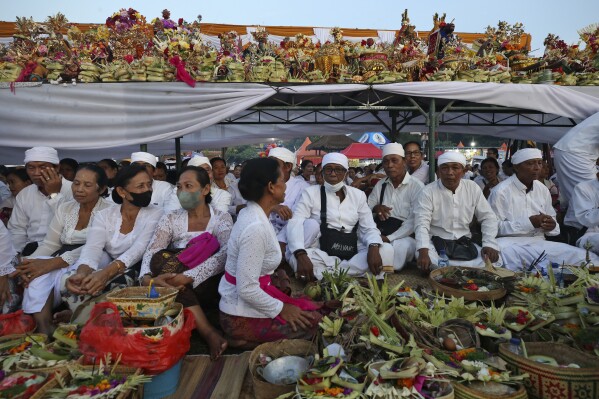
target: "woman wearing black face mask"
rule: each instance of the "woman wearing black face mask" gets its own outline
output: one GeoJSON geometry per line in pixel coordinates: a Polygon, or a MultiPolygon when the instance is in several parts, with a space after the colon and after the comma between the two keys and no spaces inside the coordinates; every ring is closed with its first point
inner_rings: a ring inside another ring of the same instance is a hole
{"type": "Polygon", "coordinates": [[[76,272],[67,279],[66,289],[77,296],[84,295],[97,295],[106,289],[110,289],[117,285],[132,285],[139,271],[139,264],[146,248],[155,231],[156,226],[162,215],[162,208],[149,206],[152,194],[152,181],[144,166],[130,165],[119,171],[116,177],[112,197],[115,203],[120,205],[99,212],[93,221],[88,234],[87,241],[76,264],[76,272]],[[107,264],[102,262],[103,253],[107,253],[111,261],[107,264]]]}

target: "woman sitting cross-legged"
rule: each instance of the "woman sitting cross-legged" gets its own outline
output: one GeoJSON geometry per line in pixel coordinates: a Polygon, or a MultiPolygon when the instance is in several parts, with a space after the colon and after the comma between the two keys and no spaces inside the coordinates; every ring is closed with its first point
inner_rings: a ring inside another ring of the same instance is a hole
{"type": "Polygon", "coordinates": [[[61,204],[55,213],[43,242],[32,255],[22,260],[21,264],[17,266],[15,275],[19,275],[25,288],[22,305],[24,312],[32,315],[36,321],[39,333],[52,334],[52,312],[61,302],[60,290],[62,277],[77,260],[86,241],[88,234],[88,227],[98,212],[114,205],[103,199],[100,195],[106,188],[107,178],[103,170],[95,165],[86,165],[77,171],[72,184],[73,200],[61,204]]]}
{"type": "Polygon", "coordinates": [[[140,165],[129,165],[120,170],[116,177],[112,198],[117,205],[98,212],[91,225],[86,242],[82,249],[80,257],[75,266],[78,270],[66,280],[66,288],[76,296],[97,295],[105,290],[118,286],[131,286],[138,275],[138,266],[160,219],[163,213],[162,208],[150,205],[152,194],[152,181],[145,167],[140,165]],[[109,255],[109,263],[103,262],[105,252],[109,255]]]}
{"type": "Polygon", "coordinates": [[[208,344],[212,358],[218,358],[226,348],[227,342],[208,321],[200,305],[218,309],[218,285],[223,274],[227,252],[227,245],[233,225],[232,217],[227,213],[217,210],[211,206],[210,183],[209,175],[204,169],[192,166],[184,168],[177,183],[177,195],[183,209],[176,210],[163,216],[147,249],[143,259],[140,273],[142,285],[148,285],[152,278],[156,286],[181,288],[176,301],[189,308],[194,315],[197,329],[208,344]]]}
{"type": "Polygon", "coordinates": [[[233,227],[228,247],[225,274],[219,285],[221,326],[231,346],[250,348],[256,346],[260,343],[287,338],[301,338],[312,339],[322,315],[315,311],[322,305],[306,300],[290,298],[271,285],[271,276],[280,263],[282,254],[275,232],[268,218],[274,206],[283,202],[286,188],[283,174],[277,162],[272,159],[262,158],[249,160],[242,170],[239,182],[239,189],[243,197],[248,201],[247,207],[239,213],[237,222],[233,227]]]}

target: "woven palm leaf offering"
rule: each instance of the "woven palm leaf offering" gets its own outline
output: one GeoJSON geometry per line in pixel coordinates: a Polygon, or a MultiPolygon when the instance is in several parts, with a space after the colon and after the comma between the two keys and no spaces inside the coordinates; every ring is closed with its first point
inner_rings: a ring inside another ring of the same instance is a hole
{"type": "Polygon", "coordinates": [[[20,371],[47,372],[57,367],[61,367],[74,362],[81,355],[77,348],[69,346],[59,341],[46,343],[47,335],[39,334],[16,336],[8,342],[13,346],[5,348],[0,356],[0,363],[2,366],[2,370],[7,371],[15,370],[20,371]]]}
{"type": "Polygon", "coordinates": [[[152,378],[140,374],[141,369],[119,366],[119,360],[113,365],[111,365],[111,360],[108,355],[105,360],[100,360],[99,366],[83,366],[76,364],[67,366],[67,368],[56,372],[54,386],[48,389],[45,397],[53,398],[80,399],[105,399],[121,397],[126,397],[130,391],[145,383],[150,382],[152,378]]]}
{"type": "Polygon", "coordinates": [[[501,277],[495,274],[483,269],[464,267],[457,267],[446,267],[434,270],[429,277],[432,288],[443,294],[458,297],[462,297],[468,300],[481,300],[486,301],[499,299],[506,295],[507,292],[505,288],[501,277]]]}

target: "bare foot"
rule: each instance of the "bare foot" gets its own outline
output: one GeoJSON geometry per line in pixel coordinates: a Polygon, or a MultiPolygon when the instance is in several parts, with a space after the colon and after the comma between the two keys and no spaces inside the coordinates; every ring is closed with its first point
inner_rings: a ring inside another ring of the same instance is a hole
{"type": "Polygon", "coordinates": [[[222,337],[217,331],[213,329],[212,331],[207,334],[204,338],[209,346],[210,356],[212,360],[218,359],[226,349],[228,346],[227,340],[222,337]]]}
{"type": "Polygon", "coordinates": [[[58,312],[53,315],[53,322],[54,324],[65,323],[70,323],[71,318],[73,313],[71,310],[65,310],[58,312]]]}

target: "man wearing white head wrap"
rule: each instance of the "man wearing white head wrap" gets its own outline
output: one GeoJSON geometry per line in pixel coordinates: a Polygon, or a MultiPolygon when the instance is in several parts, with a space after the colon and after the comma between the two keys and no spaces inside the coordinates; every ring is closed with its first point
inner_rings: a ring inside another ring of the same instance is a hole
{"type": "Polygon", "coordinates": [[[345,155],[337,153],[329,153],[322,158],[324,186],[310,186],[303,191],[293,210],[293,216],[287,224],[288,243],[287,260],[300,277],[311,280],[315,278],[320,280],[324,271],[333,269],[337,266],[348,271],[349,275],[361,276],[369,272],[381,278],[383,265],[391,265],[393,261],[393,248],[389,243],[383,243],[367,203],[365,194],[360,190],[345,185],[344,181],[348,166],[348,161],[345,155]],[[357,227],[357,252],[347,260],[329,254],[320,248],[321,198],[323,192],[326,203],[326,215],[327,227],[348,235],[357,227]]]}
{"type": "MultiPolygon", "coordinates": [[[[215,184],[211,184],[211,194],[212,200],[210,205],[215,208],[223,212],[228,212],[232,204],[232,195],[228,191],[218,188],[215,184]]],[[[208,172],[211,182],[213,181],[213,175],[212,166],[209,159],[206,156],[193,156],[188,162],[187,166],[191,166],[203,168],[208,172]]]]}
{"type": "Polygon", "coordinates": [[[455,152],[446,152],[439,157],[439,180],[425,186],[421,193],[415,212],[416,225],[415,229],[418,265],[425,272],[438,266],[438,253],[433,241],[434,236],[440,251],[442,245],[447,246],[447,241],[459,241],[463,243],[471,241],[470,224],[475,216],[481,225],[482,235],[482,249],[473,243],[479,255],[470,260],[462,260],[452,259],[449,253],[449,266],[460,266],[483,267],[483,257],[487,257],[493,262],[499,265],[498,247],[495,239],[497,232],[497,219],[485,198],[479,186],[472,181],[462,179],[464,172],[466,160],[462,154],[455,152]]]}
{"type": "MultiPolygon", "coordinates": [[[[489,201],[499,220],[498,242],[500,247],[504,265],[514,271],[521,271],[524,263],[528,266],[544,252],[548,255],[541,266],[548,267],[550,262],[564,263],[572,265],[578,264],[585,259],[585,250],[567,244],[545,240],[545,235],[556,236],[560,234],[560,229],[556,219],[556,213],[552,205],[551,194],[545,185],[538,180],[542,167],[542,154],[540,150],[531,148],[519,150],[513,154],[512,159],[514,166],[515,174],[495,187],[491,193],[489,201]]],[[[593,256],[593,263],[599,262],[599,257],[593,256]]]]}
{"type": "Polygon", "coordinates": [[[414,232],[414,215],[413,211],[417,203],[418,197],[425,184],[414,178],[408,173],[404,157],[405,153],[401,144],[391,143],[383,146],[383,168],[387,177],[378,181],[368,198],[368,205],[373,212],[375,221],[381,232],[381,237],[384,242],[388,242],[392,244],[394,251],[393,267],[395,271],[401,270],[407,262],[414,258],[416,247],[416,242],[411,236],[414,232]]]}
{"type": "Polygon", "coordinates": [[[71,182],[63,178],[59,173],[59,159],[56,149],[49,147],[33,147],[25,152],[24,162],[27,173],[33,184],[23,189],[16,198],[11,217],[8,224],[8,228],[12,235],[15,248],[24,255],[29,255],[35,251],[38,243],[44,239],[49,225],[58,206],[62,203],[73,199],[71,187],[71,182]]]}
{"type": "Polygon", "coordinates": [[[131,162],[145,166],[146,169],[152,181],[152,193],[151,204],[160,207],[166,212],[182,208],[178,200],[174,186],[166,181],[157,180],[153,178],[157,161],[155,155],[145,152],[135,152],[131,154],[131,162]]]}
{"type": "Polygon", "coordinates": [[[269,150],[268,157],[277,160],[283,173],[286,184],[285,194],[285,198],[284,202],[276,206],[270,214],[270,221],[274,228],[282,248],[282,252],[285,253],[285,248],[287,241],[287,230],[286,228],[288,221],[292,216],[292,210],[296,203],[299,199],[301,194],[306,188],[310,187],[309,183],[303,179],[291,179],[291,173],[296,161],[295,155],[288,149],[281,147],[276,147],[269,150]]]}

